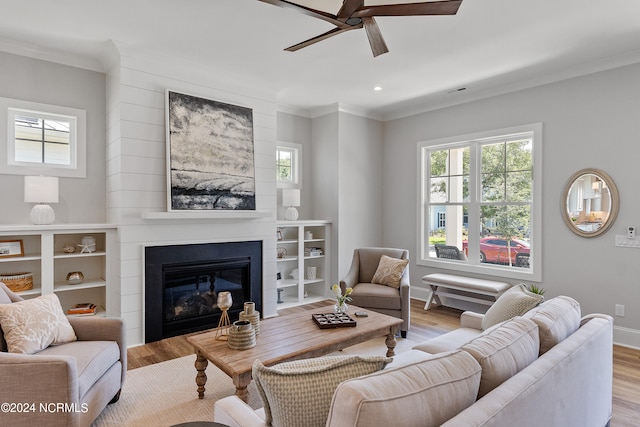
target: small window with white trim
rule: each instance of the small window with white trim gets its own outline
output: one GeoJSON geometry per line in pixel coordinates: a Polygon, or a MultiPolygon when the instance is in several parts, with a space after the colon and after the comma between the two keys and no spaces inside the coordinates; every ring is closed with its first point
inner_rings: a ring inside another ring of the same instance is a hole
{"type": "Polygon", "coordinates": [[[21,175],[43,175],[67,177],[86,177],[86,171],[86,129],[85,125],[86,117],[85,111],[71,108],[0,98],[4,113],[0,125],[2,134],[6,135],[6,146],[1,151],[0,172],[21,175]]]}
{"type": "Polygon", "coordinates": [[[301,151],[301,145],[294,143],[287,143],[279,142],[276,148],[276,172],[277,186],[280,188],[300,188],[301,181],[300,177],[301,151]]]}

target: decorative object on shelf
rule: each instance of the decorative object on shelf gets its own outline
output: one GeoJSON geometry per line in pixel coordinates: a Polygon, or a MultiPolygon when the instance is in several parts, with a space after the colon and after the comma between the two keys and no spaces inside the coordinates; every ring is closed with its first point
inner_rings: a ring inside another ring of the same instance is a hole
{"type": "Polygon", "coordinates": [[[300,206],[300,189],[282,189],[282,205],[286,207],[285,216],[285,220],[297,220],[299,215],[296,207],[300,206]]]}
{"type": "Polygon", "coordinates": [[[282,232],[280,228],[278,228],[277,231],[277,240],[282,242],[283,238],[282,232]]]}
{"type": "Polygon", "coordinates": [[[227,291],[222,292],[218,293],[217,300],[217,305],[220,310],[222,310],[222,314],[219,321],[216,333],[216,340],[227,340],[228,338],[229,328],[231,324],[230,319],[228,313],[229,308],[233,305],[233,302],[231,293],[227,291]]]}
{"type": "Polygon", "coordinates": [[[319,247],[305,247],[304,252],[305,256],[308,257],[322,256],[324,253],[323,249],[319,247]]]}
{"type": "Polygon", "coordinates": [[[255,310],[255,302],[244,302],[244,311],[239,314],[239,320],[246,320],[250,322],[254,329],[256,337],[260,334],[260,312],[255,310]]]}
{"type": "Polygon", "coordinates": [[[348,305],[345,303],[353,299],[349,296],[353,291],[352,287],[347,287],[343,296],[342,291],[338,284],[334,284],[331,288],[332,293],[333,293],[336,299],[336,303],[334,306],[334,313],[345,313],[348,309],[348,305]]]}
{"type": "Polygon", "coordinates": [[[84,276],[82,272],[80,271],[72,271],[74,272],[69,272],[66,277],[66,280],[68,283],[73,285],[82,283],[83,279],[84,281],[84,276]]]}
{"type": "Polygon", "coordinates": [[[306,231],[304,235],[305,240],[312,240],[313,238],[313,233],[310,231],[306,231]]]}
{"type": "Polygon", "coordinates": [[[278,288],[277,291],[277,304],[281,304],[285,302],[284,301],[282,298],[282,292],[285,290],[281,288],[278,288]]]}
{"type": "Polygon", "coordinates": [[[290,277],[295,280],[298,280],[299,278],[299,270],[297,269],[293,269],[290,274],[290,277]]]}
{"type": "Polygon", "coordinates": [[[30,218],[32,223],[37,225],[52,224],[56,218],[53,209],[45,203],[58,203],[58,177],[32,176],[24,176],[24,203],[36,203],[30,213],[30,218]]]}
{"type": "Polygon", "coordinates": [[[80,303],[76,304],[66,311],[68,315],[77,316],[84,316],[95,315],[97,311],[97,306],[92,303],[80,303]]]}
{"type": "Polygon", "coordinates": [[[0,241],[0,258],[19,257],[24,256],[24,251],[23,240],[7,240],[5,241],[0,241]]]}
{"type": "Polygon", "coordinates": [[[96,251],[96,245],[95,238],[92,236],[83,236],[81,242],[82,243],[77,246],[81,247],[81,253],[92,253],[96,251]]]}
{"type": "Polygon", "coordinates": [[[166,90],[166,117],[168,153],[167,157],[168,197],[167,205],[169,211],[256,210],[253,126],[253,109],[166,90]]]}
{"type": "Polygon", "coordinates": [[[325,313],[323,314],[312,314],[312,318],[317,325],[321,329],[325,329],[343,327],[355,327],[358,323],[352,318],[344,313],[325,313]]]}
{"type": "Polygon", "coordinates": [[[278,247],[277,250],[277,258],[281,259],[286,257],[287,255],[287,250],[283,247],[278,247]]]}
{"type": "Polygon", "coordinates": [[[73,253],[75,253],[76,249],[74,245],[73,244],[66,243],[63,247],[63,252],[68,254],[73,253]]]}
{"type": "Polygon", "coordinates": [[[229,328],[228,343],[230,348],[238,350],[243,350],[251,348],[256,345],[256,336],[254,328],[250,321],[246,320],[239,320],[234,322],[232,326],[229,328]]]}
{"type": "Polygon", "coordinates": [[[18,292],[25,291],[33,289],[33,280],[32,273],[28,272],[20,272],[18,273],[6,273],[0,274],[0,282],[3,282],[10,290],[14,292],[18,292]]]}
{"type": "Polygon", "coordinates": [[[306,270],[308,280],[315,280],[316,278],[317,268],[314,266],[308,266],[306,270]]]}

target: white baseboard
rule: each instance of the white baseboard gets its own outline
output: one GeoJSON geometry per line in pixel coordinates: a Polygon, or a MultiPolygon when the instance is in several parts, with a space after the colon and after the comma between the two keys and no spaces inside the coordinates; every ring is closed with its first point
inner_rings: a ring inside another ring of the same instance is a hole
{"type": "Polygon", "coordinates": [[[614,344],[637,349],[640,349],[640,330],[633,329],[624,327],[614,326],[613,331],[613,340],[614,344]]]}

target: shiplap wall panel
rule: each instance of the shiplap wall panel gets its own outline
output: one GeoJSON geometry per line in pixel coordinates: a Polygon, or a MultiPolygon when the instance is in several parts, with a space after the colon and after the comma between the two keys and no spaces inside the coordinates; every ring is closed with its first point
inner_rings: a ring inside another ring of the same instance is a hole
{"type": "Polygon", "coordinates": [[[274,316],[277,310],[275,239],[276,201],[275,167],[276,111],[275,93],[232,82],[208,70],[202,70],[175,60],[145,58],[121,48],[119,64],[108,77],[108,190],[108,215],[119,224],[121,314],[128,323],[128,342],[133,345],[144,343],[143,293],[144,285],[143,250],[147,246],[252,240],[263,240],[263,315],[274,316]],[[166,89],[253,109],[253,118],[256,201],[257,209],[270,211],[271,215],[258,219],[190,220],[143,220],[142,213],[149,211],[166,211],[166,150],[165,99],[166,89]]]}

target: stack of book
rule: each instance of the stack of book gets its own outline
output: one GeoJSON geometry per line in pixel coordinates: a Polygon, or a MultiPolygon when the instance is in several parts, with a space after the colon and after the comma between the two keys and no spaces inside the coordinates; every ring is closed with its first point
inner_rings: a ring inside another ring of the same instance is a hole
{"type": "Polygon", "coordinates": [[[95,315],[97,310],[97,306],[92,303],[79,303],[81,304],[76,304],[67,311],[67,315],[84,316],[95,315]]]}

